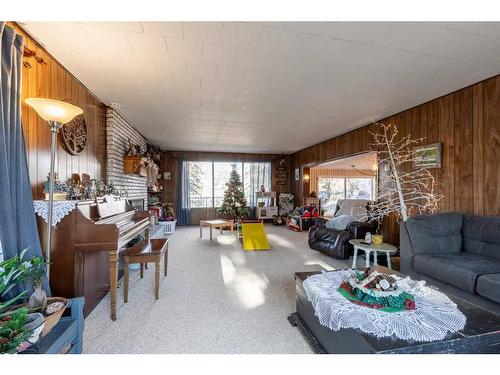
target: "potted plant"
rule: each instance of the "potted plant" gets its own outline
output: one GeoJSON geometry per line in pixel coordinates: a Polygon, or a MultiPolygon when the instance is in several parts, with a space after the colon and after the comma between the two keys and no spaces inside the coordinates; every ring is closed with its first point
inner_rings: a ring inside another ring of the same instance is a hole
{"type": "MultiPolygon", "coordinates": [[[[23,343],[33,335],[34,321],[40,318],[39,314],[33,316],[29,316],[27,308],[23,308],[11,309],[14,304],[26,296],[27,292],[24,291],[10,298],[5,299],[8,293],[13,290],[14,286],[22,281],[24,274],[24,270],[19,267],[20,260],[24,255],[27,250],[23,250],[20,257],[15,257],[0,263],[0,353],[15,353],[19,350],[23,343]]],[[[34,328],[41,330],[39,325],[34,328]]],[[[43,315],[42,317],[42,330],[43,328],[43,315]]]]}
{"type": "Polygon", "coordinates": [[[31,309],[36,309],[40,308],[43,310],[47,303],[47,297],[46,293],[42,288],[42,282],[45,276],[46,264],[46,257],[34,257],[28,260],[22,260],[21,258],[20,268],[23,272],[22,280],[30,282],[34,288],[34,291],[29,298],[28,303],[28,307],[31,309]]]}

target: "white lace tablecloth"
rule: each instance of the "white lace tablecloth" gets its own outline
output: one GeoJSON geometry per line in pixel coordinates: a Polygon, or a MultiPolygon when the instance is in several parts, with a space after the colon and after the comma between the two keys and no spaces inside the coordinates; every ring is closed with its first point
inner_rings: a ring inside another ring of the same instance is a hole
{"type": "Polygon", "coordinates": [[[399,278],[398,287],[414,296],[416,309],[398,312],[386,312],[352,303],[340,294],[337,290],[341,283],[346,280],[353,274],[353,270],[342,270],[331,272],[325,272],[308,277],[303,283],[304,288],[310,301],[321,324],[335,331],[345,328],[354,328],[379,337],[386,337],[395,336],[400,339],[424,342],[442,340],[450,332],[457,332],[465,326],[466,318],[458,309],[455,303],[440,291],[425,285],[425,281],[415,281],[408,278],[399,278]]]}
{"type": "MultiPolygon", "coordinates": [[[[53,201],[52,224],[54,227],[62,220],[64,216],[68,215],[70,212],[74,210],[78,202],[79,201],[73,200],[67,200],[63,201],[53,201]]],[[[48,214],[49,200],[33,200],[34,208],[35,212],[41,217],[48,223],[48,214]]]]}

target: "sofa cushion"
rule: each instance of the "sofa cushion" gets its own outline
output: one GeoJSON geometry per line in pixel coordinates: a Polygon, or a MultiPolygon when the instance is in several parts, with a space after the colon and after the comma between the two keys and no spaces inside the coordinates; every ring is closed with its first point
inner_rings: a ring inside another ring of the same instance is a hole
{"type": "Polygon", "coordinates": [[[486,274],[479,277],[477,281],[476,292],[480,295],[495,302],[500,303],[500,274],[486,274]]]}
{"type": "Polygon", "coordinates": [[[459,213],[443,213],[439,214],[424,216],[418,216],[410,218],[406,221],[406,225],[410,238],[414,255],[433,254],[447,254],[458,253],[461,251],[462,239],[461,231],[463,220],[463,214],[459,213]]]}
{"type": "Polygon", "coordinates": [[[435,255],[421,255],[415,256],[413,261],[414,269],[418,272],[471,293],[476,293],[476,282],[480,275],[495,273],[500,273],[500,260],[494,258],[481,256],[462,252],[462,253],[437,256],[435,255]]]}
{"type": "Polygon", "coordinates": [[[474,254],[492,257],[500,259],[500,217],[469,216],[465,216],[462,230],[463,244],[463,251],[474,254]]]}

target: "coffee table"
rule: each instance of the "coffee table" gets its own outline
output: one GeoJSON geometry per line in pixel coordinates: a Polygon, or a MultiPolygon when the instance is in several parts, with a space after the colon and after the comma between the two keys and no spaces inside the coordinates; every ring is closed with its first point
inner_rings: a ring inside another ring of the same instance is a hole
{"type": "Polygon", "coordinates": [[[223,229],[229,227],[231,231],[233,231],[235,225],[232,221],[224,220],[216,219],[218,220],[201,220],[200,223],[200,238],[202,238],[202,228],[205,226],[210,228],[210,241],[212,241],[213,237],[213,228],[220,229],[221,234],[223,233],[223,229]]]}
{"type": "Polygon", "coordinates": [[[356,268],[358,250],[364,251],[366,255],[366,267],[369,267],[370,253],[373,252],[374,254],[374,266],[378,266],[377,257],[377,252],[385,252],[387,259],[387,264],[389,269],[392,269],[390,256],[398,251],[398,248],[392,245],[385,243],[379,245],[371,244],[364,243],[364,240],[360,239],[353,239],[349,241],[353,246],[354,248],[352,268],[356,268]]]}
{"type": "MultiPolygon", "coordinates": [[[[421,354],[438,353],[500,353],[500,317],[480,307],[448,293],[444,293],[456,303],[459,309],[466,317],[467,321],[465,326],[461,331],[449,334],[443,340],[430,342],[405,341],[394,337],[378,338],[374,336],[352,328],[333,331],[321,324],[315,314],[313,306],[308,300],[307,295],[302,284],[306,278],[320,272],[300,272],[295,274],[296,288],[296,311],[288,317],[289,322],[299,329],[311,346],[315,353],[348,354],[406,354],[417,353],[421,354]]],[[[377,267],[377,271],[401,275],[384,267],[377,267]]]]}

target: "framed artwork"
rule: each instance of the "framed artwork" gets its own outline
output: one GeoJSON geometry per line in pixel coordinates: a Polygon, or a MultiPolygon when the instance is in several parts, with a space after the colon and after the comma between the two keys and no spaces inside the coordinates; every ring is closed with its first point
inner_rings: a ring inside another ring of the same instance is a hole
{"type": "Polygon", "coordinates": [[[441,143],[436,143],[428,145],[415,147],[414,150],[415,155],[414,164],[414,168],[441,168],[441,143]]]}
{"type": "Polygon", "coordinates": [[[295,168],[295,180],[298,181],[300,180],[300,173],[299,168],[295,168]]]}

